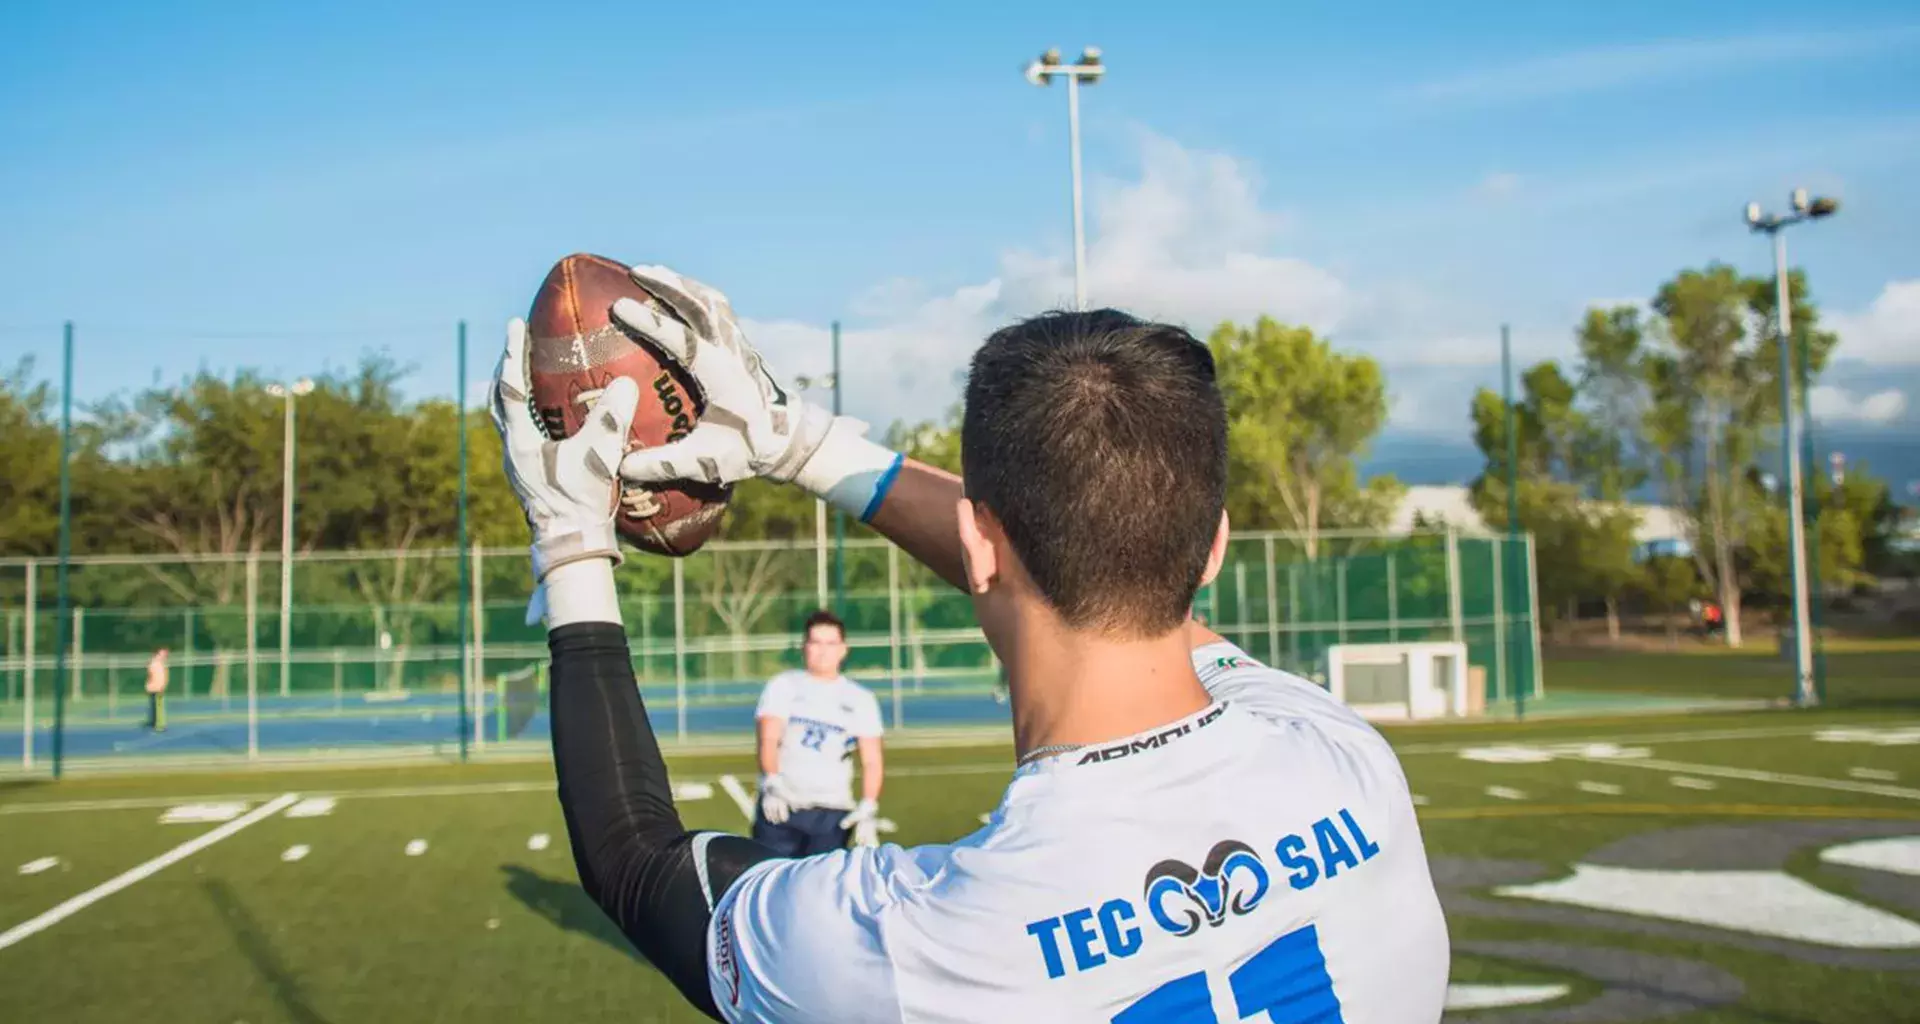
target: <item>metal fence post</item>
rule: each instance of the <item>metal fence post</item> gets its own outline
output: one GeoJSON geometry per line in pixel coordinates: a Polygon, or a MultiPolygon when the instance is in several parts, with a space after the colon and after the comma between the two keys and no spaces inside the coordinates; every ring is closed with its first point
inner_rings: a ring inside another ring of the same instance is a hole
{"type": "Polygon", "coordinates": [[[1399,642],[1397,574],[1395,553],[1390,549],[1386,554],[1387,603],[1389,632],[1389,642],[1395,643],[1399,642]]]}
{"type": "Polygon", "coordinates": [[[1531,663],[1529,696],[1537,698],[1544,694],[1544,670],[1541,647],[1536,554],[1534,535],[1530,532],[1525,534],[1527,560],[1526,565],[1527,578],[1526,582],[1529,600],[1529,630],[1531,637],[1531,663]]]}
{"type": "Polygon", "coordinates": [[[671,560],[673,565],[674,627],[674,656],[676,692],[676,735],[679,740],[685,741],[687,730],[686,688],[686,656],[684,578],[684,559],[676,558],[671,560]]]}
{"type": "Polygon", "coordinates": [[[24,701],[22,759],[23,768],[32,769],[34,761],[35,722],[36,640],[37,598],[37,561],[29,558],[26,563],[24,649],[25,660],[23,686],[24,701]]]}
{"type": "Polygon", "coordinates": [[[1246,615],[1245,596],[1246,569],[1244,561],[1236,561],[1235,566],[1235,616],[1238,629],[1238,644],[1243,650],[1247,645],[1248,620],[1246,615]]]}
{"type": "Polygon", "coordinates": [[[1340,643],[1345,644],[1348,638],[1348,602],[1347,577],[1348,561],[1344,558],[1335,564],[1336,582],[1336,601],[1338,622],[1337,636],[1340,643]]]}
{"type": "Polygon", "coordinates": [[[181,669],[183,698],[191,698],[193,667],[193,609],[189,607],[183,611],[183,629],[181,669]]]}
{"type": "Polygon", "coordinates": [[[1506,609],[1504,602],[1504,589],[1502,575],[1502,540],[1496,539],[1490,542],[1492,554],[1494,612],[1493,622],[1495,645],[1495,675],[1499,692],[1513,695],[1508,664],[1506,609]]]}
{"type": "Polygon", "coordinates": [[[1273,535],[1269,532],[1263,538],[1265,568],[1268,644],[1266,660],[1269,665],[1279,665],[1279,630],[1277,586],[1277,576],[1273,535]]]}
{"type": "Polygon", "coordinates": [[[72,635],[70,654],[71,661],[69,697],[76,702],[83,697],[83,675],[85,608],[81,606],[74,606],[71,613],[72,635]]]}
{"type": "Polygon", "coordinates": [[[257,759],[259,751],[258,722],[258,695],[257,678],[258,660],[257,637],[258,585],[258,558],[256,553],[249,553],[246,560],[245,579],[246,613],[246,654],[248,759],[257,759]]]}
{"type": "Polygon", "coordinates": [[[1446,532],[1446,568],[1448,588],[1449,614],[1452,640],[1456,643],[1464,643],[1464,631],[1460,567],[1457,530],[1450,526],[1446,532]]]}
{"type": "Polygon", "coordinates": [[[890,544],[887,549],[889,614],[890,682],[891,686],[893,729],[902,728],[902,709],[900,637],[901,603],[898,548],[890,544]]]}
{"type": "Polygon", "coordinates": [[[482,581],[481,548],[477,540],[470,550],[470,576],[472,587],[471,610],[473,705],[472,735],[476,746],[483,744],[486,694],[484,618],[483,611],[484,589],[482,581]]]}
{"type": "Polygon", "coordinates": [[[825,609],[828,605],[827,507],[824,499],[816,499],[815,546],[816,574],[816,607],[825,609]]]}

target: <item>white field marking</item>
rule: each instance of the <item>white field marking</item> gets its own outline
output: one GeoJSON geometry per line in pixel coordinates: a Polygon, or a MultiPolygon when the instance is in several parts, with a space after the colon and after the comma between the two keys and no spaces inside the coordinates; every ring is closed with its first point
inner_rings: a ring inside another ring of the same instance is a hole
{"type": "Polygon", "coordinates": [[[309,818],[329,815],[335,808],[337,799],[330,797],[312,797],[300,801],[284,812],[287,818],[309,818]]]}
{"type": "Polygon", "coordinates": [[[890,834],[898,832],[898,826],[892,819],[884,818],[876,818],[875,825],[876,831],[882,834],[890,834]]]}
{"type": "Polygon", "coordinates": [[[415,857],[422,855],[427,851],[428,847],[427,840],[417,838],[408,842],[404,850],[406,856],[415,857]]]}
{"type": "Polygon", "coordinates": [[[753,801],[737,778],[730,774],[722,774],[717,780],[720,787],[734,803],[742,814],[749,822],[755,819],[753,801]]]}
{"type": "Polygon", "coordinates": [[[992,817],[991,813],[981,813],[978,817],[980,824],[985,825],[992,823],[992,817]]]}
{"type": "Polygon", "coordinates": [[[1541,883],[1495,888],[1494,894],[1695,924],[1842,948],[1920,948],[1920,924],[1818,888],[1804,880],[1776,871],[1710,871],[1630,869],[1579,863],[1569,877],[1541,883]]]}
{"type": "Polygon", "coordinates": [[[1670,784],[1676,787],[1691,790],[1704,791],[1716,789],[1718,784],[1710,780],[1694,778],[1685,776],[1674,776],[1669,779],[1670,784]]]}
{"type": "Polygon", "coordinates": [[[60,904],[48,911],[0,934],[0,949],[4,949],[51,926],[108,896],[127,888],[192,855],[258,822],[278,813],[298,799],[297,794],[287,793],[238,818],[184,843],[60,904]]]}
{"type": "Polygon", "coordinates": [[[1411,799],[1414,806],[1427,806],[1431,803],[1429,798],[1420,794],[1412,794],[1411,799]]]}
{"type": "Polygon", "coordinates": [[[1761,782],[1881,796],[1909,800],[1920,800],[1920,790],[1889,785],[1839,780],[1800,775],[1651,759],[1622,761],[1598,761],[1594,762],[1649,770],[1761,782]]]}
{"type": "Polygon", "coordinates": [[[1484,791],[1486,795],[1494,798],[1515,801],[1527,799],[1527,793],[1521,790],[1502,786],[1488,786],[1484,791]]]}
{"type": "Polygon", "coordinates": [[[303,844],[297,844],[286,849],[281,855],[281,860],[288,863],[295,862],[305,858],[310,852],[310,846],[303,844]]]}
{"type": "Polygon", "coordinates": [[[1530,764],[1551,762],[1555,756],[1544,748],[1521,745],[1503,745],[1470,748],[1459,751],[1458,755],[1461,759],[1486,763],[1503,764],[1530,764]]]}
{"type": "Polygon", "coordinates": [[[1651,756],[1651,750],[1645,746],[1624,747],[1614,743],[1600,742],[1583,742],[1579,743],[1539,745],[1505,745],[1467,748],[1459,751],[1459,757],[1466,760],[1498,764],[1528,764],[1545,763],[1564,757],[1582,757],[1598,759],[1637,759],[1651,756]]]}
{"type": "Polygon", "coordinates": [[[184,804],[172,807],[159,818],[160,824],[194,824],[226,822],[238,817],[247,810],[247,803],[235,801],[229,802],[184,804]]]}
{"type": "Polygon", "coordinates": [[[550,838],[548,834],[542,833],[531,835],[527,842],[527,849],[531,851],[542,851],[547,849],[550,844],[550,838]]]}
{"type": "Polygon", "coordinates": [[[1897,746],[1920,745],[1920,727],[1892,728],[1857,727],[1835,727],[1818,730],[1813,736],[1817,742],[1858,743],[1879,746],[1897,746]]]}
{"type": "Polygon", "coordinates": [[[1622,794],[1623,790],[1620,786],[1606,783],[1591,781],[1581,781],[1576,785],[1580,791],[1596,795],[1617,796],[1622,794]]]}
{"type": "MultiPolygon", "coordinates": [[[[1806,725],[1792,726],[1758,727],[1661,733],[1641,733],[1622,736],[1575,738],[1552,741],[1555,746],[1570,746],[1592,744],[1648,744],[1657,746],[1670,743],[1802,737],[1818,739],[1822,733],[1855,731],[1862,732],[1877,732],[1871,726],[1814,728],[1806,725]]],[[[1482,740],[1396,745],[1397,755],[1456,754],[1463,750],[1489,746],[1482,740]]],[[[1884,737],[1873,740],[1856,740],[1860,742],[1889,742],[1884,737]]],[[[1920,737],[1920,726],[1911,731],[1920,737]]],[[[1902,742],[1920,742],[1916,739],[1902,742]]]]}
{"type": "Polygon", "coordinates": [[[1860,767],[1849,768],[1848,774],[1851,778],[1869,781],[1891,782],[1897,781],[1899,777],[1897,773],[1893,771],[1860,767]]]}
{"type": "Polygon", "coordinates": [[[712,798],[715,789],[712,784],[701,782],[682,782],[673,785],[673,798],[678,802],[687,802],[704,800],[712,798]]]}
{"type": "Polygon", "coordinates": [[[34,875],[51,869],[59,865],[60,859],[56,856],[48,856],[35,859],[21,865],[18,869],[18,875],[34,875]]]}
{"type": "Polygon", "coordinates": [[[1463,985],[1451,984],[1447,987],[1444,1008],[1449,1011],[1458,1011],[1518,1006],[1549,1002],[1563,997],[1571,991],[1570,986],[1562,984],[1526,985],[1463,985]]]}
{"type": "MultiPolygon", "coordinates": [[[[274,793],[238,793],[183,797],[175,796],[120,798],[55,802],[34,802],[0,805],[0,815],[161,808],[172,807],[186,801],[257,801],[271,799],[274,793]]],[[[540,782],[473,783],[404,787],[347,788],[321,791],[320,795],[354,799],[492,795],[522,793],[555,793],[555,784],[549,780],[540,782]]],[[[1000,774],[1011,777],[1013,767],[1003,760],[990,763],[907,767],[888,769],[888,777],[939,777],[955,775],[1000,774]]]]}
{"type": "Polygon", "coordinates": [[[1823,862],[1873,869],[1916,876],[1920,876],[1920,835],[1858,841],[1824,849],[1819,856],[1823,862]]]}

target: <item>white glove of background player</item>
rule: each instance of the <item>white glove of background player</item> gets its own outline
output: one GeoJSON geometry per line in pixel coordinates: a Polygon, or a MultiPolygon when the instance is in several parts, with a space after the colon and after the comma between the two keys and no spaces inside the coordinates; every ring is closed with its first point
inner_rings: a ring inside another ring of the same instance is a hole
{"type": "MultiPolygon", "coordinates": [[[[502,441],[506,476],[524,510],[532,533],[532,563],[537,586],[527,614],[530,625],[546,615],[549,579],[557,569],[580,562],[605,559],[610,566],[622,561],[613,518],[620,490],[616,472],[639,397],[638,385],[628,378],[615,378],[592,408],[585,424],[573,437],[550,442],[534,420],[529,402],[530,385],[527,367],[527,332],[525,322],[515,319],[509,322],[506,346],[498,366],[490,398],[491,415],[502,441]]],[[[600,588],[594,586],[589,615],[569,614],[569,620],[619,621],[617,604],[602,610],[600,588]]],[[[612,595],[609,571],[605,596],[609,603],[612,595]]]]}
{"type": "Polygon", "coordinates": [[[853,829],[853,844],[857,847],[874,847],[878,845],[878,806],[876,801],[869,799],[862,799],[853,810],[843,818],[839,824],[840,829],[853,829]]]}
{"type": "Polygon", "coordinates": [[[776,774],[761,778],[759,796],[761,815],[771,824],[784,824],[790,817],[794,802],[794,797],[780,775],[776,774]]]}
{"type": "Polygon", "coordinates": [[[687,479],[727,485],[755,477],[797,484],[856,516],[864,517],[879,485],[899,457],[863,438],[868,425],[849,417],[837,417],[803,400],[779,383],[741,330],[723,293],[659,265],[631,268],[631,277],[676,314],[666,316],[633,299],[619,299],[610,310],[613,319],[652,342],[662,356],[690,374],[706,403],[698,424],[684,439],[666,445],[629,452],[620,466],[620,476],[638,485],[687,479]]]}

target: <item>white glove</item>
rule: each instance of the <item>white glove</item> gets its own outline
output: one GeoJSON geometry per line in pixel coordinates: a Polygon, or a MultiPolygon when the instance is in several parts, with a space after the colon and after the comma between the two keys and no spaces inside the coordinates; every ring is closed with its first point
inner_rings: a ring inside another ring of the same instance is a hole
{"type": "MultiPolygon", "coordinates": [[[[582,428],[571,438],[549,441],[534,419],[530,406],[526,324],[517,318],[509,322],[506,346],[497,369],[491,395],[491,415],[503,443],[505,474],[525,512],[532,534],[532,564],[537,586],[527,614],[529,625],[544,617],[548,576],[564,565],[601,558],[618,565],[622,558],[614,527],[614,513],[621,490],[616,472],[639,398],[638,385],[628,378],[615,378],[595,404],[582,428]]],[[[606,621],[620,621],[616,604],[606,621]]]]}
{"type": "Polygon", "coordinates": [[[839,828],[853,830],[853,844],[857,847],[874,847],[878,845],[878,803],[870,799],[862,799],[853,810],[840,821],[839,828]]]}
{"type": "Polygon", "coordinates": [[[659,265],[631,268],[632,279],[672,310],[669,317],[632,298],[615,301],[610,315],[623,326],[649,340],[662,356],[691,375],[706,404],[694,431],[675,443],[630,452],[620,466],[620,476],[637,485],[688,479],[725,485],[755,477],[796,484],[863,520],[870,516],[897,469],[901,456],[864,439],[867,424],[849,417],[837,417],[793,394],[780,384],[742,332],[723,293],[659,265]]]}
{"type": "Polygon", "coordinates": [[[784,824],[789,818],[794,805],[794,797],[781,775],[776,774],[762,777],[759,787],[759,799],[762,816],[771,824],[784,824]]]}

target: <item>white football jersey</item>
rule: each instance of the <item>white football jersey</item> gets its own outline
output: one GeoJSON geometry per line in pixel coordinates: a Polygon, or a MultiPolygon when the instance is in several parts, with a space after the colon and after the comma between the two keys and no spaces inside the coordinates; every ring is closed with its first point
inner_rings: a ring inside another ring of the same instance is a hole
{"type": "Polygon", "coordinates": [[[853,754],[858,739],[879,737],[883,730],[878,702],[870,692],[843,676],[833,681],[823,681],[799,670],[779,673],[766,684],[756,710],[756,717],[771,716],[787,720],[779,749],[778,771],[794,793],[796,807],[852,809],[853,754]]]}
{"type": "Polygon", "coordinates": [[[1357,715],[1305,680],[1259,665],[1230,643],[1196,649],[1193,664],[1216,703],[1186,719],[1138,736],[1049,758],[1018,769],[989,825],[952,845],[867,848],[756,865],[721,896],[709,930],[709,974],[715,1001],[729,1022],[1098,1022],[1102,1024],[1199,1024],[1242,1021],[1430,1024],[1442,1016],[1450,946],[1404,774],[1385,740],[1357,715]]]}

